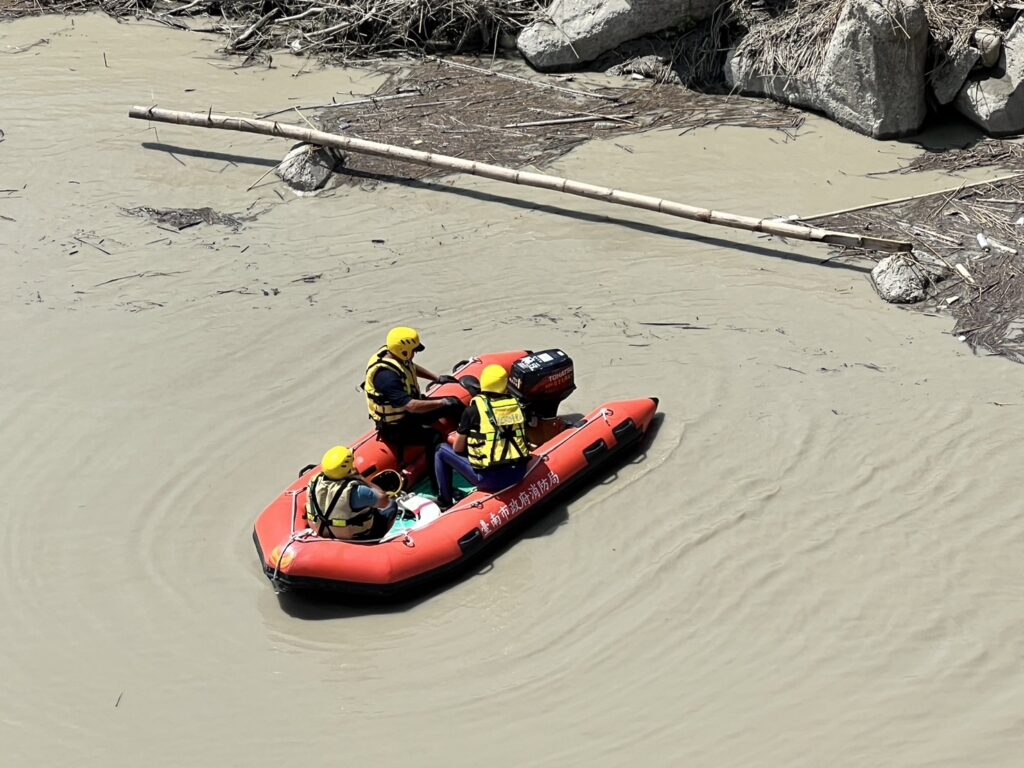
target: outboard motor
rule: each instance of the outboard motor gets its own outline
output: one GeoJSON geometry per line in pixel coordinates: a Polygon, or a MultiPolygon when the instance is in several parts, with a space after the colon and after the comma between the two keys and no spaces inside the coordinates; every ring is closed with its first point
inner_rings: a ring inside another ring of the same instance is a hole
{"type": "Polygon", "coordinates": [[[521,402],[527,421],[527,432],[530,442],[539,445],[564,429],[565,425],[557,416],[558,407],[575,389],[573,360],[560,349],[550,349],[530,354],[514,363],[509,374],[509,391],[521,402]]]}

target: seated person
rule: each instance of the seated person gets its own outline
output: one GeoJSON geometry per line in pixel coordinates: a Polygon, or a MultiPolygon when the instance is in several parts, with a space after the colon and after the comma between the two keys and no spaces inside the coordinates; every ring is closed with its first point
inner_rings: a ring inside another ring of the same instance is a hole
{"type": "Polygon", "coordinates": [[[387,494],[378,487],[363,478],[355,471],[353,453],[348,447],[336,446],[325,454],[321,463],[321,471],[309,483],[306,516],[310,526],[319,536],[344,540],[380,538],[393,520],[396,510],[387,494]]]}
{"type": "Polygon", "coordinates": [[[436,451],[435,470],[439,483],[438,504],[443,510],[451,507],[454,501],[452,487],[453,469],[483,491],[497,491],[520,482],[526,474],[529,452],[525,432],[525,418],[518,401],[507,393],[508,373],[501,365],[488,365],[482,372],[480,378],[480,394],[473,397],[462,417],[452,446],[443,445],[436,451]],[[468,450],[468,456],[461,455],[468,450]]]}
{"type": "Polygon", "coordinates": [[[437,482],[433,471],[435,450],[443,437],[433,425],[444,417],[457,422],[464,409],[461,399],[455,397],[429,398],[421,396],[418,383],[419,378],[438,383],[451,383],[457,380],[449,375],[438,376],[412,361],[416,353],[424,349],[417,331],[406,327],[397,327],[388,332],[385,344],[368,361],[364,385],[370,417],[374,421],[379,438],[394,449],[400,462],[405,458],[401,455],[407,446],[420,445],[426,447],[428,476],[433,491],[437,493],[437,482]]]}

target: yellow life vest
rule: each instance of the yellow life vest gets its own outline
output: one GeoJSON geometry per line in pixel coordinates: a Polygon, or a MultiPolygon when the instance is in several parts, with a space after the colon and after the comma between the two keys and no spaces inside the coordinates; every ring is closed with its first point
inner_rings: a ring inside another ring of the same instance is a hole
{"type": "Polygon", "coordinates": [[[528,458],[529,452],[525,431],[525,420],[523,412],[515,397],[504,395],[492,395],[480,394],[471,399],[470,407],[476,407],[480,422],[479,431],[467,434],[467,450],[470,463],[474,468],[484,470],[516,463],[528,458]]]}
{"type": "Polygon", "coordinates": [[[355,476],[350,476],[341,480],[332,480],[321,473],[315,476],[308,487],[306,510],[307,519],[320,536],[342,539],[349,539],[370,529],[374,521],[373,508],[355,510],[351,507],[352,495],[359,483],[355,476]]]}
{"type": "Polygon", "coordinates": [[[401,377],[406,393],[415,399],[420,393],[414,363],[398,360],[388,355],[387,347],[382,347],[370,359],[367,365],[364,387],[370,417],[377,425],[398,423],[405,415],[405,407],[397,407],[389,403],[382,393],[375,387],[374,378],[380,369],[387,369],[396,373],[401,377]]]}

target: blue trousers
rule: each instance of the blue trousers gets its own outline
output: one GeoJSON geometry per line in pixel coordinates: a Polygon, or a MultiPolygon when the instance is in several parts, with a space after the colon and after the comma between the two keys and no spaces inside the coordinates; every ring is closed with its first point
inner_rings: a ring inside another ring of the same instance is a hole
{"type": "Polygon", "coordinates": [[[480,490],[487,491],[497,491],[520,482],[525,476],[528,464],[525,460],[519,464],[478,471],[472,466],[467,457],[457,453],[446,443],[437,448],[434,459],[434,466],[439,488],[438,501],[444,504],[450,504],[452,500],[453,471],[457,472],[480,490]]]}

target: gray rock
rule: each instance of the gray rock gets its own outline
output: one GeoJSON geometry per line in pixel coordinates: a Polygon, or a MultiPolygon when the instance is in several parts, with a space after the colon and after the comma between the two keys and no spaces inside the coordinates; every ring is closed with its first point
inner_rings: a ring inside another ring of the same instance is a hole
{"type": "Polygon", "coordinates": [[[1000,136],[1021,133],[1024,129],[1024,42],[1024,20],[1018,20],[1003,39],[1002,50],[995,72],[999,75],[985,79],[969,80],[955,98],[955,107],[970,120],[991,135],[1000,136]]]}
{"type": "Polygon", "coordinates": [[[965,46],[956,50],[951,50],[946,54],[946,58],[931,74],[930,83],[933,94],[940,105],[945,105],[952,102],[966,81],[971,71],[982,55],[978,50],[970,46],[965,46]]]}
{"type": "Polygon", "coordinates": [[[766,95],[778,101],[800,107],[822,109],[819,105],[822,100],[816,79],[812,77],[803,77],[762,73],[756,69],[756,65],[747,56],[742,43],[728,53],[724,67],[726,81],[733,88],[745,94],[766,95]]]}
{"type": "Polygon", "coordinates": [[[698,21],[708,17],[720,5],[720,0],[554,0],[545,17],[527,26],[519,35],[517,45],[520,52],[535,69],[542,70],[567,70],[588,62],[626,41],[666,29],[687,20],[698,21]]]}
{"type": "Polygon", "coordinates": [[[312,192],[324,187],[335,170],[343,164],[344,157],[332,149],[304,143],[300,143],[293,147],[275,170],[276,174],[293,189],[303,192],[312,192]]]}
{"type": "Polygon", "coordinates": [[[915,303],[923,300],[926,296],[926,279],[922,271],[915,266],[912,261],[903,255],[897,254],[883,259],[876,265],[871,274],[877,291],[884,300],[891,303],[915,303]]]}
{"type": "Polygon", "coordinates": [[[846,127],[879,139],[899,137],[918,132],[926,116],[925,71],[928,37],[928,23],[922,0],[849,0],[838,22],[819,71],[791,75],[757,72],[742,43],[726,58],[725,75],[730,85],[742,92],[769,96],[783,102],[820,111],[846,127]]]}
{"type": "Polygon", "coordinates": [[[982,66],[987,67],[993,67],[999,61],[1003,39],[1001,32],[990,28],[983,27],[978,29],[974,32],[973,39],[975,47],[980,51],[982,66]]]}

